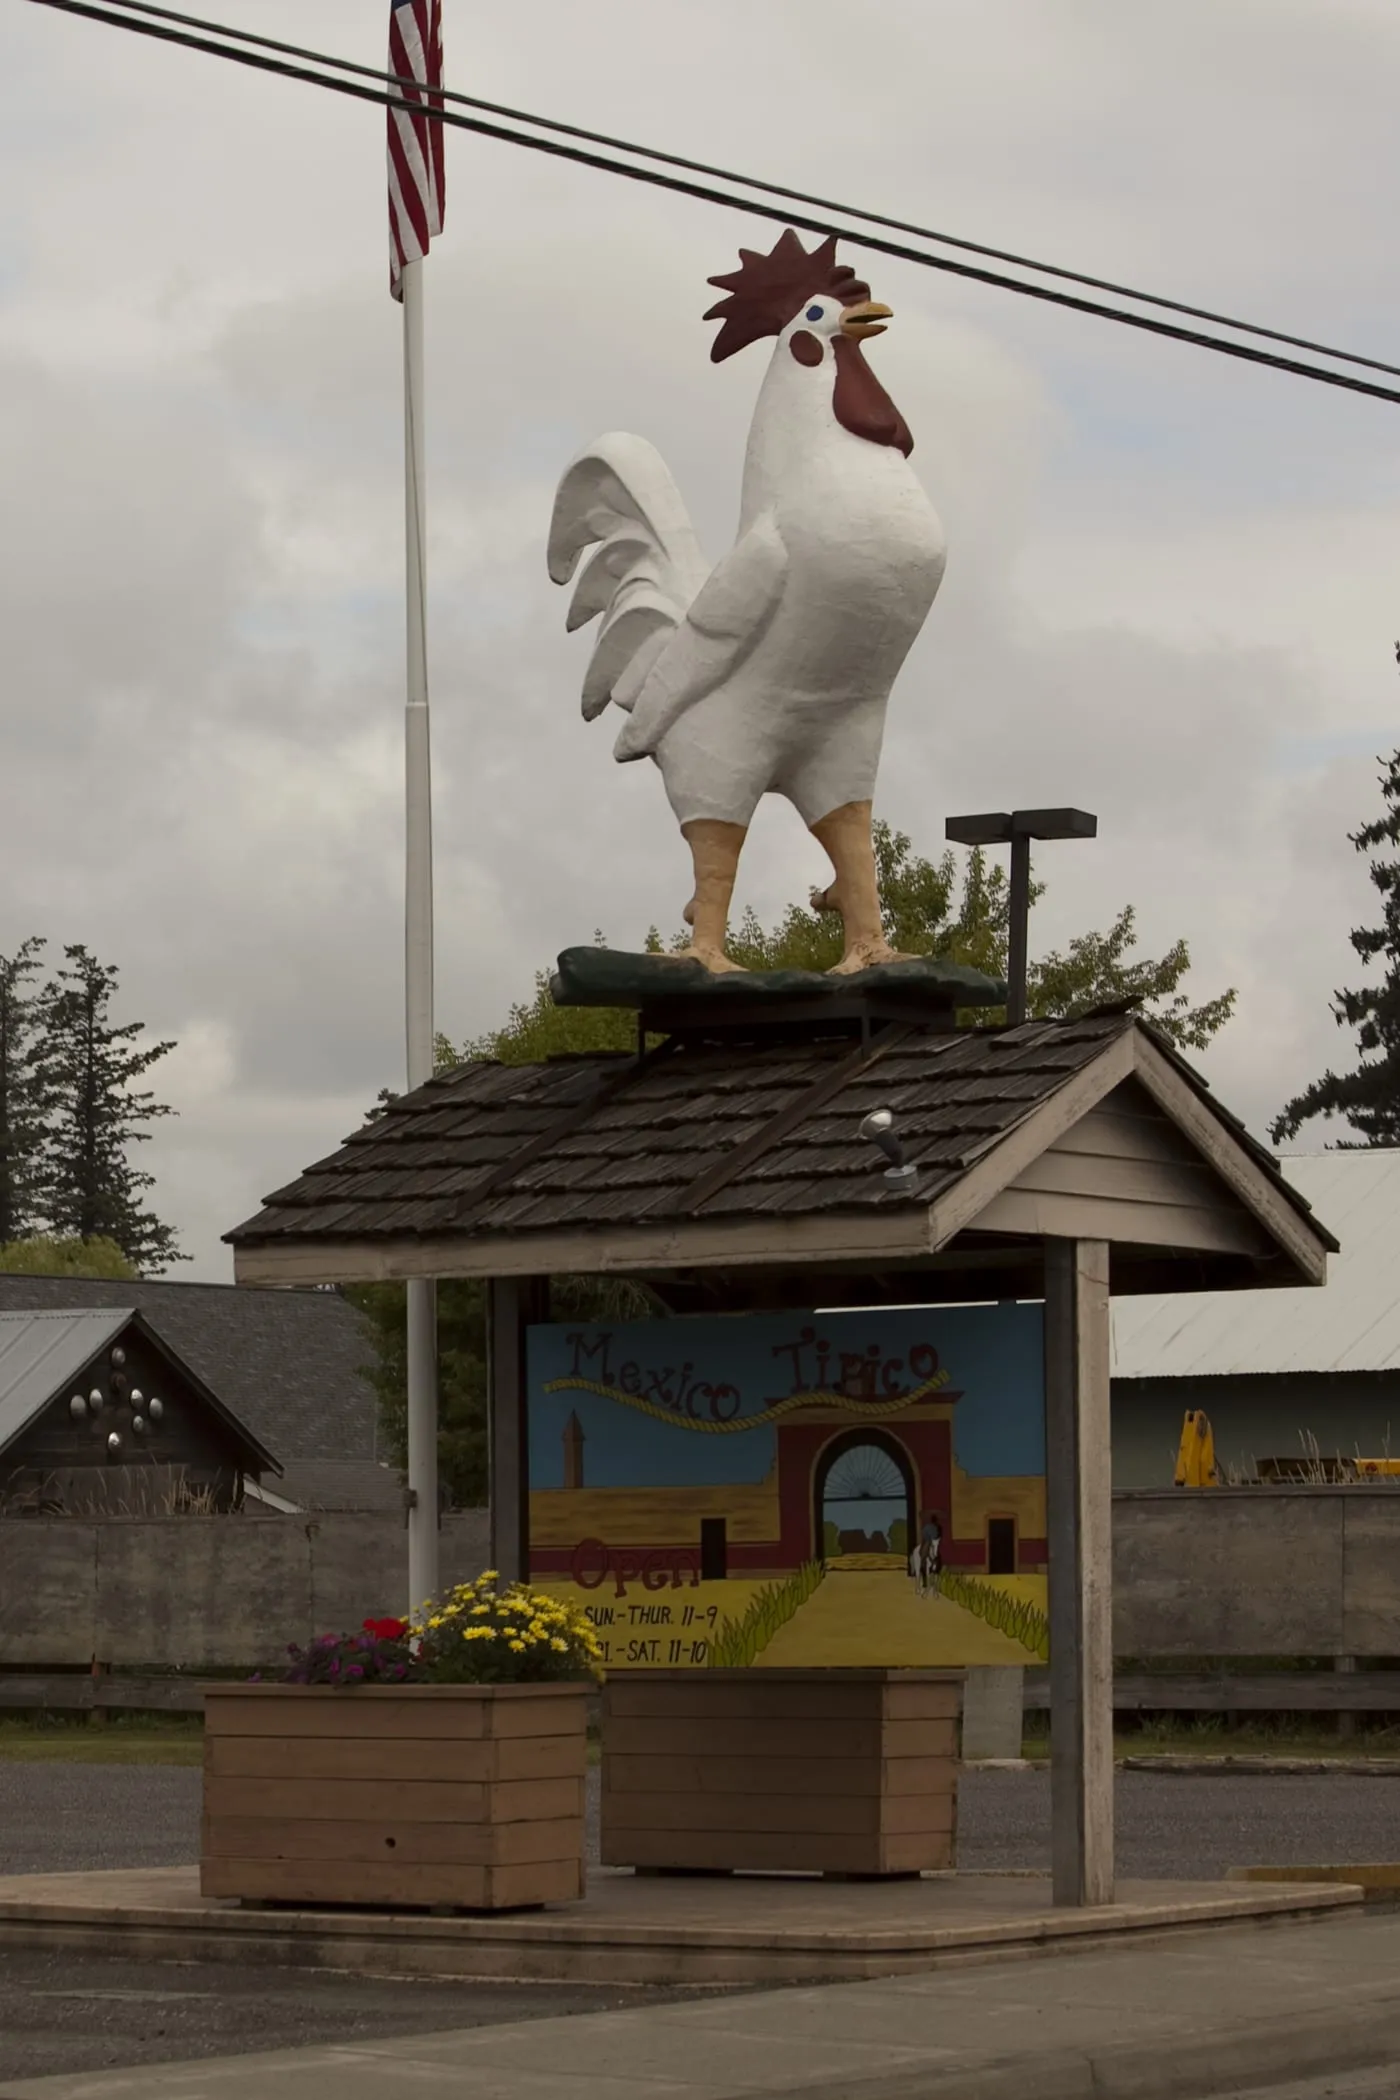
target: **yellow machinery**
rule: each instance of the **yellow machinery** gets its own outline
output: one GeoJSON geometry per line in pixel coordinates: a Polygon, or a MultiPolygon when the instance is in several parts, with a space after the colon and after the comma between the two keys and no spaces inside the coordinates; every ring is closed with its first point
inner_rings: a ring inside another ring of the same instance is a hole
{"type": "Polygon", "coordinates": [[[1400,1476],[1400,1460],[1391,1458],[1365,1459],[1358,1457],[1353,1461],[1357,1475],[1362,1478],[1387,1477],[1400,1476]]]}
{"type": "Polygon", "coordinates": [[[1220,1482],[1215,1457],[1213,1433],[1207,1416],[1203,1410],[1190,1410],[1185,1413],[1175,1474],[1175,1486],[1199,1488],[1219,1486],[1220,1482]]]}

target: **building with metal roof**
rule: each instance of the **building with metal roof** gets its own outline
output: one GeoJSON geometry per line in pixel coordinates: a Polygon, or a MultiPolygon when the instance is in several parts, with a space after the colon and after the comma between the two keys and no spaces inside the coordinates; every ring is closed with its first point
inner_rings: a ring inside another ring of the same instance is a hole
{"type": "Polygon", "coordinates": [[[275,1458],[133,1307],[0,1311],[0,1512],[7,1516],[112,1512],[152,1515],[187,1506],[212,1511],[237,1506],[246,1477],[281,1471],[275,1458]]]}
{"type": "Polygon", "coordinates": [[[1314,1442],[1322,1459],[1400,1456],[1400,1150],[1362,1149],[1283,1157],[1281,1170],[1340,1241],[1324,1292],[1279,1292],[1255,1290],[1122,1299],[1112,1315],[1115,1484],[1127,1488],[1170,1484],[1184,1413],[1199,1407],[1210,1416],[1221,1466],[1248,1474],[1257,1462],[1301,1459],[1314,1442]]]}
{"type": "Polygon", "coordinates": [[[377,1400],[366,1371],[374,1352],[358,1310],[338,1292],[241,1289],[229,1284],[160,1280],[118,1280],[0,1274],[0,1313],[129,1309],[139,1310],[155,1332],[280,1462],[275,1506],[306,1510],[402,1509],[399,1476],[382,1461],[377,1400]]]}

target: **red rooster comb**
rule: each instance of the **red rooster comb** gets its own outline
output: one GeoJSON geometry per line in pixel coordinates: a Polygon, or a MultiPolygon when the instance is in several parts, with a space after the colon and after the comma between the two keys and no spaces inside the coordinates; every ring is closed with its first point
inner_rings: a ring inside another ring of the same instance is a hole
{"type": "Polygon", "coordinates": [[[729,295],[707,310],[704,319],[722,319],[723,325],[711,348],[712,361],[719,362],[762,337],[780,334],[807,299],[815,295],[834,294],[847,306],[869,299],[869,286],[857,278],[853,268],[835,262],[836,235],[829,236],[809,254],[793,229],[784,230],[770,254],[741,249],[739,269],[707,280],[729,295]]]}

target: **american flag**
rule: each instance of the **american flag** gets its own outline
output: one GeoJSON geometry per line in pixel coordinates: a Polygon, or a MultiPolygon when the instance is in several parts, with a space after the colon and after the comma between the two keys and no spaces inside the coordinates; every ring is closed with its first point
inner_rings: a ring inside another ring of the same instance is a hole
{"type": "MultiPolygon", "coordinates": [[[[402,267],[425,256],[432,237],[442,232],[445,194],[443,126],[427,117],[392,108],[388,112],[388,177],[392,295],[402,300],[402,267]]],[[[394,90],[404,101],[432,103],[443,79],[441,0],[390,0],[389,73],[418,83],[421,93],[410,88],[394,90]]]]}

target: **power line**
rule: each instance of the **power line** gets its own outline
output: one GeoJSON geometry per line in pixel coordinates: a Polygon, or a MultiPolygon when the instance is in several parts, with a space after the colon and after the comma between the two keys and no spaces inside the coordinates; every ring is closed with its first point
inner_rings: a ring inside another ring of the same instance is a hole
{"type": "MultiPolygon", "coordinates": [[[[1115,282],[951,235],[930,228],[612,136],[444,88],[435,92],[435,100],[628,154],[653,163],[736,184],[753,191],[850,218],[1091,289],[1400,378],[1400,366],[1115,282]]],[[[218,23],[153,4],[153,0],[103,0],[104,6],[184,26],[393,87],[414,89],[414,80],[227,24],[218,23]]]]}
{"type": "MultiPolygon", "coordinates": [[[[1397,404],[1400,392],[1363,379],[1163,321],[923,251],[870,234],[643,167],[635,167],[563,142],[560,137],[535,137],[444,108],[426,105],[419,94],[410,100],[348,78],[340,78],[189,33],[182,28],[111,11],[131,0],[108,0],[105,6],[90,0],[30,0],[36,4],[308,84],[383,107],[431,117],[433,121],[647,185],[822,235],[831,235],[898,259],[1240,360],[1397,404]]],[[[1318,352],[1400,377],[1400,367],[1318,347],[1318,352]]],[[[1310,349],[1302,340],[1228,320],[1224,324],[1310,349]]],[[[743,185],[748,178],[719,171],[719,178],[743,185]]],[[[394,78],[363,69],[375,82],[394,78]]],[[[240,34],[208,25],[215,34],[240,34]]]]}

